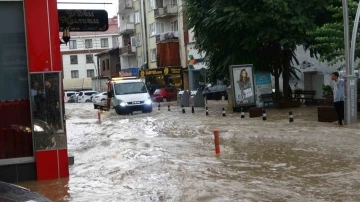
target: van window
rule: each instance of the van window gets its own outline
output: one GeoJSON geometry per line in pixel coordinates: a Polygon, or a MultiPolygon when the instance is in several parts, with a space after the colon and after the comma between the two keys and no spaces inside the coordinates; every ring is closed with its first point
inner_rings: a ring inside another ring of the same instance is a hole
{"type": "Polygon", "coordinates": [[[67,93],[67,97],[70,97],[76,93],[67,93]]]}
{"type": "Polygon", "coordinates": [[[97,92],[86,92],[85,95],[90,96],[96,93],[97,92]]]}
{"type": "Polygon", "coordinates": [[[83,94],[83,92],[81,92],[80,91],[79,96],[82,96],[83,94]]]}

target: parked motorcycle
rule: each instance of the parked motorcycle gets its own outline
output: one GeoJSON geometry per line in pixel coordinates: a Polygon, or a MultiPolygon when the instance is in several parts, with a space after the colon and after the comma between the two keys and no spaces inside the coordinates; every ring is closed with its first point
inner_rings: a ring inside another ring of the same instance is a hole
{"type": "MultiPolygon", "coordinates": [[[[34,119],[33,124],[33,132],[35,150],[44,150],[53,149],[56,145],[55,132],[47,123],[43,121],[38,119],[34,119]]],[[[29,127],[18,125],[12,125],[12,126],[15,130],[30,133],[32,132],[32,129],[29,127]]]]}

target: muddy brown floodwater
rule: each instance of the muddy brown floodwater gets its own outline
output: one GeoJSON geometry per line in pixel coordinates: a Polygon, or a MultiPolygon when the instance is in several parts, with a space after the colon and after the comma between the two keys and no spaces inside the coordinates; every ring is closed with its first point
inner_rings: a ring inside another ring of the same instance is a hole
{"type": "Polygon", "coordinates": [[[293,110],[295,122],[288,123],[288,110],[268,110],[268,120],[263,122],[261,118],[240,118],[240,114],[232,114],[228,112],[226,117],[221,117],[221,109],[224,104],[216,102],[209,109],[210,116],[205,116],[205,109],[196,109],[193,115],[190,108],[186,108],[186,114],[182,114],[180,108],[172,106],[170,113],[164,104],[160,112],[155,106],[152,114],[138,114],[131,116],[118,116],[113,112],[103,113],[101,125],[97,123],[97,112],[93,110],[91,104],[66,104],[69,151],[75,156],[75,165],[70,167],[70,178],[58,181],[26,182],[20,184],[42,194],[55,201],[232,201],[360,201],[360,125],[340,127],[333,123],[317,123],[316,107],[302,107],[293,110]],[[219,129],[221,154],[215,156],[213,129],[219,129]]]}

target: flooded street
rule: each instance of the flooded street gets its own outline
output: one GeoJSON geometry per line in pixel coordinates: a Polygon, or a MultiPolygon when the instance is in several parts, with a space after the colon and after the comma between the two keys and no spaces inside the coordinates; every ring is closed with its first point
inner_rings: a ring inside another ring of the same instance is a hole
{"type": "Polygon", "coordinates": [[[221,105],[215,104],[209,108],[210,117],[205,116],[205,109],[197,109],[193,115],[190,108],[186,108],[186,114],[182,114],[180,108],[172,105],[170,113],[164,104],[159,112],[155,106],[152,114],[138,114],[131,116],[118,116],[113,111],[102,114],[102,123],[98,124],[97,115],[92,104],[66,104],[68,145],[70,153],[75,156],[75,164],[70,167],[70,179],[57,181],[20,183],[23,185],[41,193],[55,201],[232,201],[360,201],[360,125],[348,127],[340,127],[333,123],[317,123],[316,108],[302,108],[294,109],[294,123],[288,122],[288,110],[279,110],[271,109],[267,114],[269,119],[263,122],[261,118],[240,118],[240,114],[229,114],[225,117],[221,117],[221,105]],[[216,128],[220,131],[220,139],[221,155],[216,156],[214,150],[214,137],[213,132],[216,128]]]}

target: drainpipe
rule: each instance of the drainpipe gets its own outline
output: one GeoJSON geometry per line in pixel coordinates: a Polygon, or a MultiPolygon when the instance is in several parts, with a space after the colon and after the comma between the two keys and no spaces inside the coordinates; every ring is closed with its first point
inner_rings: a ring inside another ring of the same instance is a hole
{"type": "Polygon", "coordinates": [[[142,35],[142,40],[143,58],[143,65],[141,66],[145,67],[141,69],[148,69],[148,58],[149,58],[147,49],[148,49],[147,31],[146,20],[145,3],[145,1],[144,0],[140,0],[140,9],[141,17],[142,35]]]}

